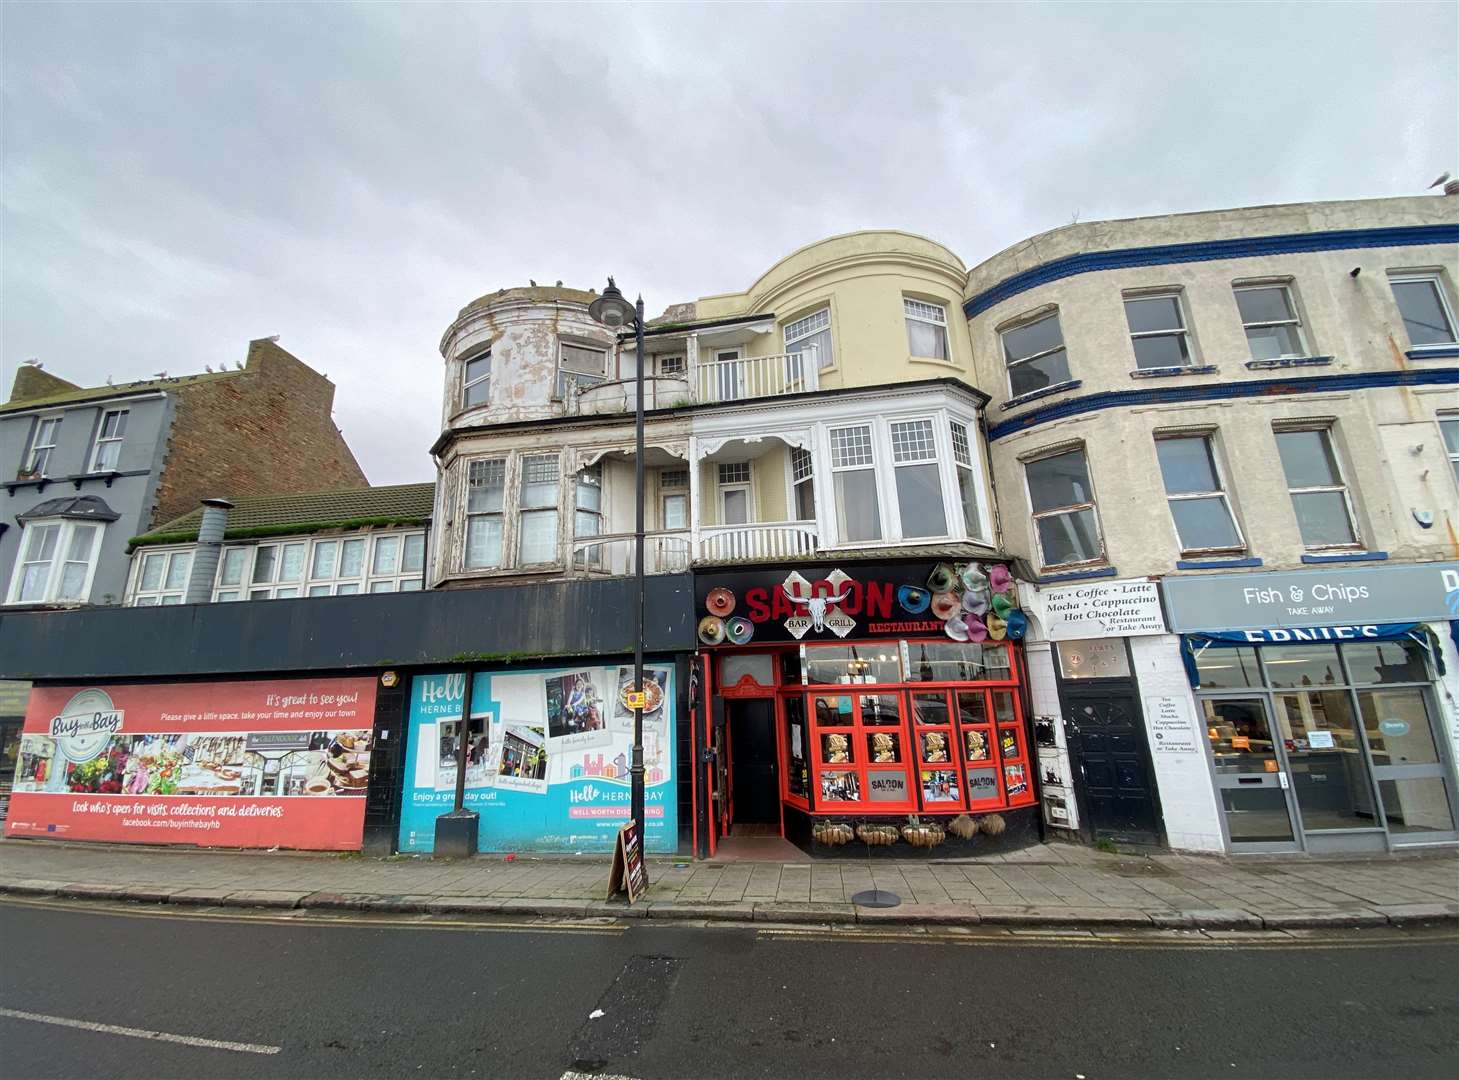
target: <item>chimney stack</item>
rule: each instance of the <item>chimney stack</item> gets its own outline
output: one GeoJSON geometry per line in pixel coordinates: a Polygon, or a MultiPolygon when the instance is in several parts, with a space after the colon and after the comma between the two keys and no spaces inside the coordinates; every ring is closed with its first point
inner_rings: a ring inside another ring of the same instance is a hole
{"type": "Polygon", "coordinates": [[[235,505],[223,498],[209,498],[201,501],[204,508],[186,592],[184,598],[184,603],[190,604],[210,602],[229,511],[235,505]]]}

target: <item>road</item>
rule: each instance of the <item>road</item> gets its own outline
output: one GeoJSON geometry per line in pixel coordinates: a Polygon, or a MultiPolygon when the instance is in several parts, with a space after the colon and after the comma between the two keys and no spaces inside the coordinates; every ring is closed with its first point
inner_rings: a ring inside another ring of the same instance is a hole
{"type": "Polygon", "coordinates": [[[1028,1077],[1097,1080],[1113,1077],[1450,1077],[1459,1073],[1459,934],[1387,931],[1273,945],[1240,937],[1195,946],[1173,934],[1110,942],[1079,936],[838,931],[609,924],[515,925],[288,915],[194,914],[54,903],[0,903],[0,1077],[517,1077],[556,1080],[574,1071],[638,1077],[1028,1077]],[[218,1047],[61,1025],[62,1021],[245,1045],[218,1047]]]}

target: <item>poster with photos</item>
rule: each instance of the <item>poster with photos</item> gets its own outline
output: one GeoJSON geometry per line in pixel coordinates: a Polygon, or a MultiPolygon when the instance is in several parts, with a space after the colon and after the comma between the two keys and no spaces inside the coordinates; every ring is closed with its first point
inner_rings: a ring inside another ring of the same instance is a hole
{"type": "MultiPolygon", "coordinates": [[[[670,680],[670,668],[647,665],[644,670],[644,679],[646,698],[643,713],[645,729],[652,725],[661,732],[665,714],[666,690],[670,680]]],[[[634,668],[630,666],[620,666],[617,675],[617,685],[612,704],[612,726],[614,731],[632,733],[634,712],[623,704],[623,693],[634,686],[634,668]]]]}
{"type": "Polygon", "coordinates": [[[585,669],[562,674],[552,674],[542,679],[546,721],[546,734],[555,748],[570,750],[608,745],[612,741],[607,722],[608,708],[603,687],[598,683],[602,669],[585,669]]]}

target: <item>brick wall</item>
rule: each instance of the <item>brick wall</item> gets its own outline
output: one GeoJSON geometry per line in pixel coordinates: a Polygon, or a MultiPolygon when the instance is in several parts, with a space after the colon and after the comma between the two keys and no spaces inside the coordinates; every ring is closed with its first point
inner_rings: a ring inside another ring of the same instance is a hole
{"type": "Polygon", "coordinates": [[[358,488],[369,484],[331,416],[334,384],[270,340],[251,341],[242,377],[211,381],[174,389],[176,411],[151,522],[153,527],[195,509],[202,498],[262,495],[358,488]]]}

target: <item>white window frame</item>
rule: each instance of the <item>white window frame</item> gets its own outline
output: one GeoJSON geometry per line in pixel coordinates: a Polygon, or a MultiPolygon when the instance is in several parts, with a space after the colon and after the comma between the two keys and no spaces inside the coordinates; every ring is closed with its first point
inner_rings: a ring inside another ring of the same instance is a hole
{"type": "Polygon", "coordinates": [[[513,550],[516,566],[522,568],[550,567],[560,565],[563,560],[563,543],[562,538],[564,473],[561,453],[520,452],[517,457],[517,481],[512,487],[515,503],[512,519],[515,523],[516,540],[513,550]],[[521,527],[526,514],[545,514],[550,512],[554,515],[555,524],[552,559],[529,563],[523,558],[522,546],[525,530],[521,527]],[[523,507],[522,502],[522,489],[527,466],[535,460],[552,461],[556,470],[554,502],[551,506],[523,507]]]}
{"type": "Polygon", "coordinates": [[[556,386],[556,400],[567,401],[569,397],[569,390],[574,389],[578,391],[607,382],[609,378],[610,348],[604,344],[571,339],[559,339],[556,386]],[[601,374],[581,371],[566,365],[564,351],[569,348],[586,352],[598,353],[602,358],[601,374]]]}
{"type": "Polygon", "coordinates": [[[86,521],[69,518],[39,518],[28,521],[21,530],[5,604],[88,603],[90,597],[101,549],[104,543],[106,523],[86,521]],[[49,562],[41,597],[24,600],[19,599],[25,568],[29,564],[25,559],[33,529],[57,527],[57,542],[49,562]],[[81,596],[59,601],[56,596],[63,576],[68,553],[75,535],[80,528],[95,530],[81,596]]]}
{"type": "Polygon", "coordinates": [[[682,378],[687,377],[687,357],[683,355],[663,355],[656,358],[657,372],[660,377],[672,378],[677,377],[682,378]],[[671,364],[675,365],[670,369],[671,364]]]}
{"type": "MultiPolygon", "coordinates": [[[[1285,353],[1280,356],[1258,359],[1254,355],[1250,358],[1257,361],[1287,359],[1312,355],[1312,347],[1304,324],[1303,313],[1298,301],[1294,280],[1288,279],[1243,281],[1232,283],[1233,295],[1247,291],[1279,289],[1285,293],[1288,309],[1292,314],[1292,318],[1279,320],[1260,320],[1248,323],[1240,311],[1238,301],[1238,317],[1241,323],[1244,337],[1249,329],[1278,326],[1293,326],[1300,351],[1293,353],[1285,353]]],[[[1248,338],[1248,353],[1251,345],[1248,338]]]]}
{"type": "Polygon", "coordinates": [[[888,523],[900,520],[888,506],[895,507],[895,492],[889,492],[891,478],[884,466],[890,455],[889,447],[878,436],[879,424],[867,422],[831,423],[826,424],[827,458],[832,512],[830,516],[838,544],[877,544],[887,542],[889,532],[888,523]],[[877,515],[878,537],[851,539],[842,534],[841,521],[844,515],[836,485],[836,474],[865,470],[872,474],[877,498],[877,515]],[[871,461],[836,465],[836,433],[850,430],[867,430],[871,461]],[[884,443],[879,453],[878,442],[884,443]]]}
{"type": "Polygon", "coordinates": [[[48,475],[49,459],[57,444],[57,438],[64,419],[64,414],[37,417],[32,434],[31,443],[25,454],[20,472],[24,474],[44,477],[48,475]]]}
{"type": "Polygon", "coordinates": [[[195,545],[179,547],[145,547],[140,549],[133,559],[134,566],[132,588],[127,602],[129,606],[170,606],[184,603],[195,550],[195,545]],[[157,559],[162,567],[156,588],[148,588],[145,583],[147,561],[157,559]],[[181,587],[169,587],[167,583],[174,564],[185,557],[186,561],[181,587]]]}
{"type": "Polygon", "coordinates": [[[950,460],[950,456],[939,435],[940,425],[936,416],[890,416],[884,420],[888,452],[886,456],[890,470],[889,494],[895,506],[896,537],[917,543],[946,538],[957,534],[951,527],[947,487],[947,470],[944,463],[950,460]],[[934,466],[938,480],[937,487],[942,506],[944,529],[942,533],[908,537],[905,530],[898,484],[898,469],[903,468],[929,465],[934,466]],[[925,425],[931,440],[925,451],[928,456],[899,460],[893,428],[898,425],[925,425]]]}
{"type": "Polygon", "coordinates": [[[719,525],[750,525],[756,523],[756,504],[754,488],[754,470],[752,462],[736,462],[716,463],[716,500],[719,525]],[[734,492],[743,492],[745,497],[746,520],[742,523],[730,523],[726,520],[728,516],[726,509],[727,495],[734,492]],[[744,466],[744,479],[727,481],[723,477],[726,468],[734,469],[744,466]]]}
{"type": "Polygon", "coordinates": [[[946,305],[903,295],[904,322],[919,322],[940,328],[942,332],[942,356],[925,356],[914,351],[910,325],[907,330],[909,353],[913,357],[951,362],[951,354],[946,305]]]}
{"type": "Polygon", "coordinates": [[[1004,368],[1010,398],[1017,398],[1029,394],[1049,391],[1074,381],[1067,340],[1062,327],[1061,310],[1057,306],[1022,316],[997,328],[999,349],[1004,368]],[[1037,324],[1051,318],[1059,321],[1059,345],[1014,360],[1010,358],[1006,340],[1008,334],[1037,324]],[[1040,388],[1019,392],[1014,390],[1013,373],[1016,368],[1061,351],[1064,353],[1067,378],[1040,388]]]}
{"type": "Polygon", "coordinates": [[[125,430],[130,409],[104,409],[96,430],[96,435],[91,452],[89,472],[115,472],[120,464],[121,447],[125,439],[125,430]],[[113,465],[103,467],[101,463],[103,448],[116,445],[117,460],[113,465]],[[107,420],[112,417],[117,417],[116,426],[122,430],[120,434],[107,435],[107,420]]]}
{"type": "MultiPolygon", "coordinates": [[[[1157,445],[1157,471],[1160,467],[1158,446],[1159,442],[1193,439],[1201,440],[1211,465],[1217,488],[1211,491],[1171,493],[1165,489],[1165,495],[1179,549],[1184,556],[1204,556],[1220,554],[1244,554],[1248,548],[1241,524],[1234,512],[1229,493],[1229,487],[1213,431],[1172,431],[1156,433],[1154,440],[1157,445]],[[1196,548],[1186,547],[1175,518],[1173,504],[1178,501],[1206,500],[1219,497],[1232,524],[1237,540],[1237,545],[1196,548]]],[[[1164,480],[1162,471],[1162,487],[1164,490],[1164,480]]]]}
{"type": "Polygon", "coordinates": [[[1098,497],[1086,443],[1081,441],[1048,448],[1021,459],[1025,504],[1028,508],[1034,550],[1037,554],[1040,572],[1055,572],[1103,565],[1108,562],[1108,550],[1098,506],[1098,497]],[[1033,510],[1032,492],[1028,474],[1028,467],[1041,461],[1060,456],[1077,451],[1083,456],[1091,497],[1087,502],[1069,504],[1037,512],[1033,510]],[[1043,550],[1038,525],[1044,519],[1076,513],[1085,510],[1092,511],[1099,549],[1095,557],[1085,560],[1057,564],[1047,562],[1043,550]]]}
{"type": "Polygon", "coordinates": [[[1135,363],[1135,370],[1159,370],[1163,368],[1180,368],[1197,366],[1198,362],[1182,289],[1174,288],[1148,291],[1128,291],[1121,295],[1135,363]],[[1135,331],[1129,322],[1129,303],[1136,302],[1169,299],[1174,301],[1180,325],[1176,328],[1147,331],[1135,331]],[[1185,359],[1183,363],[1174,365],[1153,365],[1147,368],[1140,366],[1138,351],[1134,347],[1134,342],[1143,339],[1160,337],[1178,337],[1184,345],[1185,359]]]}
{"type": "Polygon", "coordinates": [[[1456,485],[1459,485],[1459,414],[1441,414],[1436,417],[1440,428],[1440,444],[1444,449],[1453,469],[1456,485]],[[1455,444],[1451,447],[1444,434],[1452,428],[1456,434],[1455,444]]]}
{"type": "Polygon", "coordinates": [[[661,468],[658,472],[659,504],[659,526],[662,531],[671,531],[688,530],[690,526],[690,489],[688,467],[661,468]],[[676,527],[668,525],[667,501],[672,498],[682,500],[683,510],[683,524],[676,527]],[[669,482],[664,478],[682,475],[682,482],[669,482]]]}
{"type": "Polygon", "coordinates": [[[1432,349],[1452,349],[1459,344],[1459,326],[1442,273],[1434,271],[1389,272],[1390,290],[1399,313],[1400,321],[1404,326],[1405,334],[1409,336],[1411,349],[1417,352],[1432,349]],[[1422,283],[1431,284],[1436,292],[1442,312],[1448,323],[1450,338],[1447,342],[1433,342],[1421,345],[1413,343],[1408,331],[1406,318],[1392,285],[1422,283]]]}
{"type": "Polygon", "coordinates": [[[791,445],[788,450],[787,459],[787,508],[792,520],[806,522],[815,522],[817,517],[817,508],[815,462],[815,455],[810,449],[791,445]],[[798,505],[800,487],[810,484],[811,498],[811,517],[801,517],[798,505]]]}
{"type": "Polygon", "coordinates": [[[977,424],[952,415],[947,419],[953,472],[955,503],[965,536],[985,542],[990,539],[985,519],[989,517],[981,458],[973,447],[977,424]],[[973,493],[978,530],[974,531],[967,518],[962,496],[962,482],[965,473],[973,493]],[[965,451],[959,451],[958,427],[962,429],[962,443],[965,451]]]}
{"type": "Polygon", "coordinates": [[[460,479],[461,486],[460,505],[463,509],[459,570],[464,573],[491,572],[510,566],[511,552],[508,541],[508,527],[510,508],[515,501],[512,491],[511,454],[503,453],[462,460],[460,479]],[[498,560],[494,565],[467,566],[471,520],[477,517],[499,519],[500,544],[498,560]],[[502,492],[500,509],[492,511],[471,511],[470,506],[471,478],[472,467],[479,464],[484,467],[494,464],[500,464],[502,492]]]}
{"type": "MultiPolygon", "coordinates": [[[[601,459],[593,464],[580,466],[572,477],[573,498],[572,503],[572,535],[574,540],[604,535],[606,519],[606,478],[601,459]],[[595,477],[598,494],[598,507],[586,508],[581,505],[580,498],[584,487],[594,487],[584,476],[595,477]],[[594,523],[592,532],[580,532],[580,517],[589,519],[594,523]]],[[[579,548],[573,543],[575,565],[598,568],[602,565],[605,548],[601,545],[579,548]]]]}
{"type": "MultiPolygon", "coordinates": [[[[1323,434],[1328,452],[1337,474],[1338,483],[1303,487],[1291,487],[1284,470],[1283,480],[1289,495],[1289,502],[1301,536],[1301,520],[1293,495],[1341,492],[1353,542],[1340,544],[1307,545],[1304,537],[1302,542],[1304,550],[1312,552],[1366,550],[1344,464],[1334,434],[1334,424],[1321,422],[1305,423],[1279,423],[1273,427],[1274,436],[1290,433],[1317,432],[1323,434]]],[[[1277,460],[1281,468],[1280,453],[1278,449],[1277,460]]]]}
{"type": "Polygon", "coordinates": [[[462,362],[460,410],[486,407],[490,405],[490,387],[493,371],[492,351],[489,347],[464,357],[462,362]],[[486,373],[474,379],[469,377],[470,365],[486,360],[486,373]],[[483,400],[473,404],[468,401],[473,388],[485,385],[485,396],[483,400]]]}
{"type": "Polygon", "coordinates": [[[420,591],[424,580],[425,531],[421,529],[381,529],[376,530],[308,536],[288,536],[260,543],[226,545],[221,553],[213,584],[212,601],[219,602],[304,598],[377,592],[420,591]],[[304,545],[303,562],[298,580],[285,582],[279,580],[284,547],[297,544],[304,545]],[[399,544],[394,572],[375,573],[376,550],[386,541],[399,544]],[[274,551],[274,564],[269,581],[254,583],[253,578],[259,553],[266,548],[274,551]],[[359,572],[353,576],[342,573],[345,544],[362,544],[359,572]],[[243,551],[240,581],[235,584],[224,583],[225,562],[230,551],[243,551]],[[332,545],[334,552],[331,574],[316,574],[318,552],[332,545]],[[417,540],[421,564],[417,570],[407,569],[407,553],[417,540]]]}
{"type": "MultiPolygon", "coordinates": [[[[825,357],[821,357],[818,346],[813,346],[818,370],[822,371],[835,366],[835,335],[832,325],[832,313],[830,304],[826,303],[815,310],[785,323],[782,328],[782,339],[784,343],[784,350],[787,355],[807,350],[797,350],[793,347],[796,343],[826,331],[831,340],[831,348],[825,357]]],[[[791,377],[796,378],[801,373],[791,372],[791,377]]]]}

